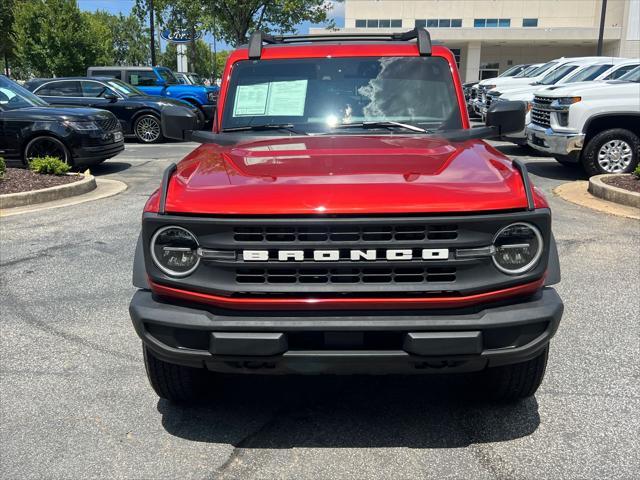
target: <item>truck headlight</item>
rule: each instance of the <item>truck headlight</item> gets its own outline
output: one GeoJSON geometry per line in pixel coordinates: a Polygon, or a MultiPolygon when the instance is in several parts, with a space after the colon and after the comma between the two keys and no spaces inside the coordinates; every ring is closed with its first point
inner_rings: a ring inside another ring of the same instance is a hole
{"type": "Polygon", "coordinates": [[[568,106],[581,101],[581,97],[577,96],[575,97],[561,97],[555,100],[552,104],[552,106],[568,106]]]}
{"type": "Polygon", "coordinates": [[[542,254],[543,246],[543,241],[540,231],[533,225],[526,223],[515,223],[501,229],[495,237],[493,242],[495,249],[493,256],[493,262],[498,269],[503,272],[512,275],[522,274],[530,270],[536,265],[542,254]]]}
{"type": "Polygon", "coordinates": [[[156,266],[162,271],[168,275],[176,277],[183,277],[189,275],[197,268],[200,258],[197,253],[198,245],[196,237],[190,232],[182,227],[174,226],[168,226],[159,229],[152,237],[150,245],[151,256],[156,266]]]}
{"type": "Polygon", "coordinates": [[[80,131],[96,131],[100,130],[100,128],[95,121],[65,121],[64,124],[69,127],[75,130],[80,131]]]}

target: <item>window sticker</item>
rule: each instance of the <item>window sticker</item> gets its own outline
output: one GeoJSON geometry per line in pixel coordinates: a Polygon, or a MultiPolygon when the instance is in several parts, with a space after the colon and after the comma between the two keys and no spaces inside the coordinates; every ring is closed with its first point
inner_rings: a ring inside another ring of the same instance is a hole
{"type": "Polygon", "coordinates": [[[267,114],[274,116],[303,116],[306,100],[307,84],[308,80],[300,80],[277,82],[270,83],[270,90],[269,94],[267,114]]]}
{"type": "Polygon", "coordinates": [[[304,116],[308,79],[300,80],[273,82],[249,85],[241,85],[236,88],[236,93],[233,112],[233,117],[250,116],[304,116]]]}
{"type": "Polygon", "coordinates": [[[269,91],[269,83],[261,83],[263,84],[243,85],[239,85],[236,90],[233,115],[234,117],[247,116],[256,116],[265,115],[269,91]]]}

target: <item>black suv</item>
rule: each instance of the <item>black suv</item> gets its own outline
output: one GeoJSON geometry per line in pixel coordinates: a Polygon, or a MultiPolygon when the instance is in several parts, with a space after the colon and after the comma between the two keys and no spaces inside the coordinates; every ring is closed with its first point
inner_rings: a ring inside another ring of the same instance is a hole
{"type": "Polygon", "coordinates": [[[182,106],[193,112],[198,117],[199,127],[204,124],[204,114],[195,106],[185,101],[163,97],[148,95],[135,87],[120,80],[108,77],[68,77],[64,78],[30,80],[24,86],[53,105],[81,106],[92,107],[108,110],[113,113],[118,119],[126,136],[135,136],[141,143],[155,143],[163,141],[161,119],[161,111],[166,106],[182,106]]]}
{"type": "Polygon", "coordinates": [[[55,156],[75,167],[95,165],[118,154],[124,150],[124,142],[122,130],[116,117],[111,112],[90,108],[63,108],[51,106],[45,101],[4,76],[0,75],[0,156],[15,166],[26,166],[31,158],[46,156],[55,156]]]}

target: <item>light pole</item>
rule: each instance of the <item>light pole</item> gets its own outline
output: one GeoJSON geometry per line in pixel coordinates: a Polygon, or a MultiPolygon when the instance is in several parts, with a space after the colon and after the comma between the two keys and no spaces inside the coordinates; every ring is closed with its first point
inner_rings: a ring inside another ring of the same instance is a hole
{"type": "Polygon", "coordinates": [[[149,0],[150,18],[150,44],[151,62],[152,66],[156,66],[155,36],[155,32],[154,11],[154,0],[149,0]]]}
{"type": "Polygon", "coordinates": [[[607,0],[602,0],[602,6],[600,20],[599,32],[597,48],[597,56],[602,56],[603,46],[603,41],[605,22],[607,4],[607,0]]]}

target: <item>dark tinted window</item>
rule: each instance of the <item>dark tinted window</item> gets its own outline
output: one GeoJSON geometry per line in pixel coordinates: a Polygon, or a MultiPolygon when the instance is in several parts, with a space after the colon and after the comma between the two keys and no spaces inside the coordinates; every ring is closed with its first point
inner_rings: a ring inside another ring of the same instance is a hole
{"type": "Polygon", "coordinates": [[[486,19],[486,27],[497,27],[498,25],[498,19],[486,19]]]}
{"type": "Polygon", "coordinates": [[[382,28],[389,28],[390,26],[390,20],[379,20],[379,27],[382,28]]]}
{"type": "Polygon", "coordinates": [[[49,83],[38,89],[36,93],[41,96],[73,97],[82,97],[82,93],[79,81],[60,81],[49,83]]]}
{"type": "Polygon", "coordinates": [[[378,26],[378,20],[376,19],[369,19],[371,20],[367,20],[367,27],[372,28],[377,28],[378,26]]]}
{"type": "Polygon", "coordinates": [[[114,77],[112,78],[122,79],[122,72],[119,70],[90,70],[89,76],[114,77]]]}
{"type": "Polygon", "coordinates": [[[128,83],[135,86],[155,86],[157,82],[157,76],[153,71],[149,70],[145,70],[135,71],[134,70],[127,72],[129,79],[128,83]]]}
{"type": "Polygon", "coordinates": [[[402,27],[402,20],[400,19],[392,19],[391,22],[391,27],[394,28],[398,28],[402,27]]]}
{"type": "Polygon", "coordinates": [[[451,27],[458,28],[462,26],[462,19],[451,19],[451,27]]]}
{"type": "Polygon", "coordinates": [[[356,28],[365,28],[366,26],[366,20],[362,19],[357,19],[355,23],[356,28]]]}
{"type": "Polygon", "coordinates": [[[510,19],[499,19],[499,27],[504,27],[502,28],[510,27],[510,19]]]}
{"type": "Polygon", "coordinates": [[[108,87],[101,83],[93,81],[85,81],[81,82],[82,92],[84,97],[95,98],[103,97],[107,93],[113,93],[113,91],[108,87]]]}
{"type": "Polygon", "coordinates": [[[422,28],[426,27],[426,20],[424,19],[420,19],[422,20],[415,20],[415,27],[418,28],[422,28]]]}
{"type": "Polygon", "coordinates": [[[525,27],[537,27],[538,25],[538,19],[536,18],[524,18],[522,22],[522,26],[525,27]]]}
{"type": "Polygon", "coordinates": [[[440,19],[439,22],[438,26],[442,28],[449,28],[451,25],[451,23],[450,19],[440,19]]]}
{"type": "Polygon", "coordinates": [[[437,28],[438,26],[438,19],[428,19],[427,22],[427,27],[430,28],[437,28]]]}
{"type": "Polygon", "coordinates": [[[624,66],[615,71],[608,75],[605,79],[609,80],[612,79],[617,79],[629,72],[638,66],[637,64],[632,64],[634,65],[630,65],[624,66]]]}

